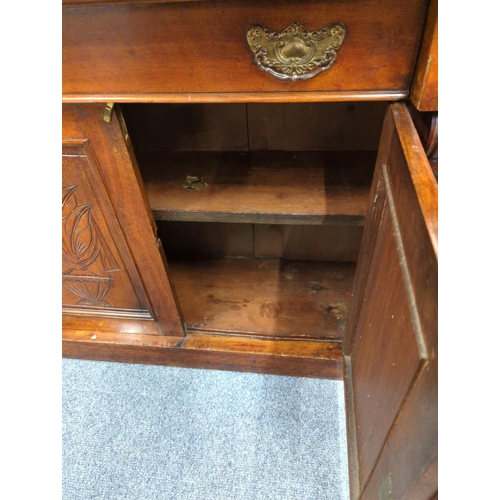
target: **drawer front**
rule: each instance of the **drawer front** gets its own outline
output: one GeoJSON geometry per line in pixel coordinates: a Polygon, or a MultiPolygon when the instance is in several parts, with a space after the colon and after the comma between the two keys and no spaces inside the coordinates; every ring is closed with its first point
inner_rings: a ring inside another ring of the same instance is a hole
{"type": "Polygon", "coordinates": [[[390,98],[408,95],[428,2],[420,0],[380,0],[362,0],[354,2],[340,1],[303,2],[244,2],[214,1],[69,7],[63,8],[63,92],[65,100],[143,100],[174,101],[189,96],[192,101],[223,99],[231,94],[232,100],[251,100],[251,94],[277,93],[277,99],[283,99],[283,94],[305,93],[312,99],[370,98],[379,99],[385,95],[390,98]],[[308,80],[281,80],[259,69],[247,40],[247,30],[257,23],[272,32],[282,31],[295,22],[299,23],[308,31],[320,30],[335,22],[344,23],[347,33],[332,67],[308,80]]]}

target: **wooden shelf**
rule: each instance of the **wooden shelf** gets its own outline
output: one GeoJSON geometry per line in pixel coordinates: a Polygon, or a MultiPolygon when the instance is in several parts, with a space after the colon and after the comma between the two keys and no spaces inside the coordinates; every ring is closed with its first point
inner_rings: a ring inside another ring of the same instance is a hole
{"type": "Polygon", "coordinates": [[[170,273],[188,330],[194,332],[207,332],[249,335],[276,338],[342,340],[356,264],[319,262],[248,259],[214,259],[197,261],[169,262],[170,273]]]}
{"type": "Polygon", "coordinates": [[[374,152],[270,152],[229,153],[197,152],[153,153],[137,155],[152,210],[157,220],[186,221],[263,223],[270,224],[344,224],[363,225],[376,156],[374,152]],[[188,175],[202,177],[208,186],[202,191],[187,191],[182,187],[188,175]]]}

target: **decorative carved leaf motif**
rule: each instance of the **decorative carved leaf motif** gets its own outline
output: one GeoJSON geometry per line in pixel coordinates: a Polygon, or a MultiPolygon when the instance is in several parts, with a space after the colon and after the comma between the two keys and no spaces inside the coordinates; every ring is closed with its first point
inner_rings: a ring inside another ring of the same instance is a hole
{"type": "Polygon", "coordinates": [[[63,285],[82,299],[78,304],[96,306],[112,306],[104,300],[111,290],[113,279],[104,275],[105,272],[118,271],[119,268],[107,244],[98,227],[93,221],[91,210],[92,205],[78,205],[76,194],[77,186],[68,186],[63,188],[62,207],[62,247],[63,285]],[[96,262],[100,264],[93,270],[86,270],[96,262]]]}
{"type": "Polygon", "coordinates": [[[70,186],[63,188],[62,193],[62,249],[63,273],[70,272],[74,265],[71,248],[71,231],[67,227],[71,228],[71,224],[68,226],[67,221],[70,216],[74,219],[75,211],[77,207],[77,202],[75,192],[78,186],[70,186]]]}
{"type": "Polygon", "coordinates": [[[81,260],[92,247],[93,241],[93,232],[91,224],[90,212],[91,206],[88,205],[80,207],[75,218],[75,222],[72,231],[71,247],[74,255],[77,260],[81,260]]]}
{"type": "Polygon", "coordinates": [[[99,257],[99,248],[96,242],[95,234],[90,213],[91,205],[76,206],[78,207],[71,211],[63,225],[63,260],[69,267],[83,270],[89,267],[99,257]]]}
{"type": "Polygon", "coordinates": [[[76,218],[78,214],[77,207],[75,204],[75,208],[68,213],[66,217],[63,216],[63,222],[62,227],[63,231],[63,250],[65,250],[68,256],[73,256],[72,243],[72,236],[76,218]]]}
{"type": "Polygon", "coordinates": [[[77,207],[77,202],[75,192],[78,186],[68,186],[62,190],[63,197],[62,198],[62,218],[63,224],[67,218],[72,211],[77,207]]]}

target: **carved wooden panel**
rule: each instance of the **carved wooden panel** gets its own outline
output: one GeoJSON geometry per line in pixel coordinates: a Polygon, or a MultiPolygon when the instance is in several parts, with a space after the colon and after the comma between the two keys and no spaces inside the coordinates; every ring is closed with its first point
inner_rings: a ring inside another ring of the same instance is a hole
{"type": "Polygon", "coordinates": [[[88,144],[83,141],[77,142],[63,143],[62,234],[62,281],[63,313],[77,315],[152,319],[150,308],[135,268],[127,250],[126,245],[110,203],[95,159],[88,144]]]}
{"type": "MultiPolygon", "coordinates": [[[[63,173],[62,177],[63,199],[63,330],[75,332],[81,331],[184,336],[184,331],[174,293],[169,280],[166,263],[156,235],[156,225],[146,199],[144,186],[119,108],[115,106],[109,122],[103,120],[104,105],[91,103],[87,104],[63,105],[63,173]]],[[[98,334],[94,340],[100,343],[98,334]]]]}

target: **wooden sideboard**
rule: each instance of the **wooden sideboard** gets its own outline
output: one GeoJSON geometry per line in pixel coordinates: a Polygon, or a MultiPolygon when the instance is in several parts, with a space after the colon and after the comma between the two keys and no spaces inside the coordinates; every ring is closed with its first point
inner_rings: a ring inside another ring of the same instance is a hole
{"type": "Polygon", "coordinates": [[[69,357],[340,379],[345,381],[351,499],[435,499],[437,489],[437,1],[299,1],[150,1],[63,0],[63,157],[62,216],[63,356],[69,357]]]}

